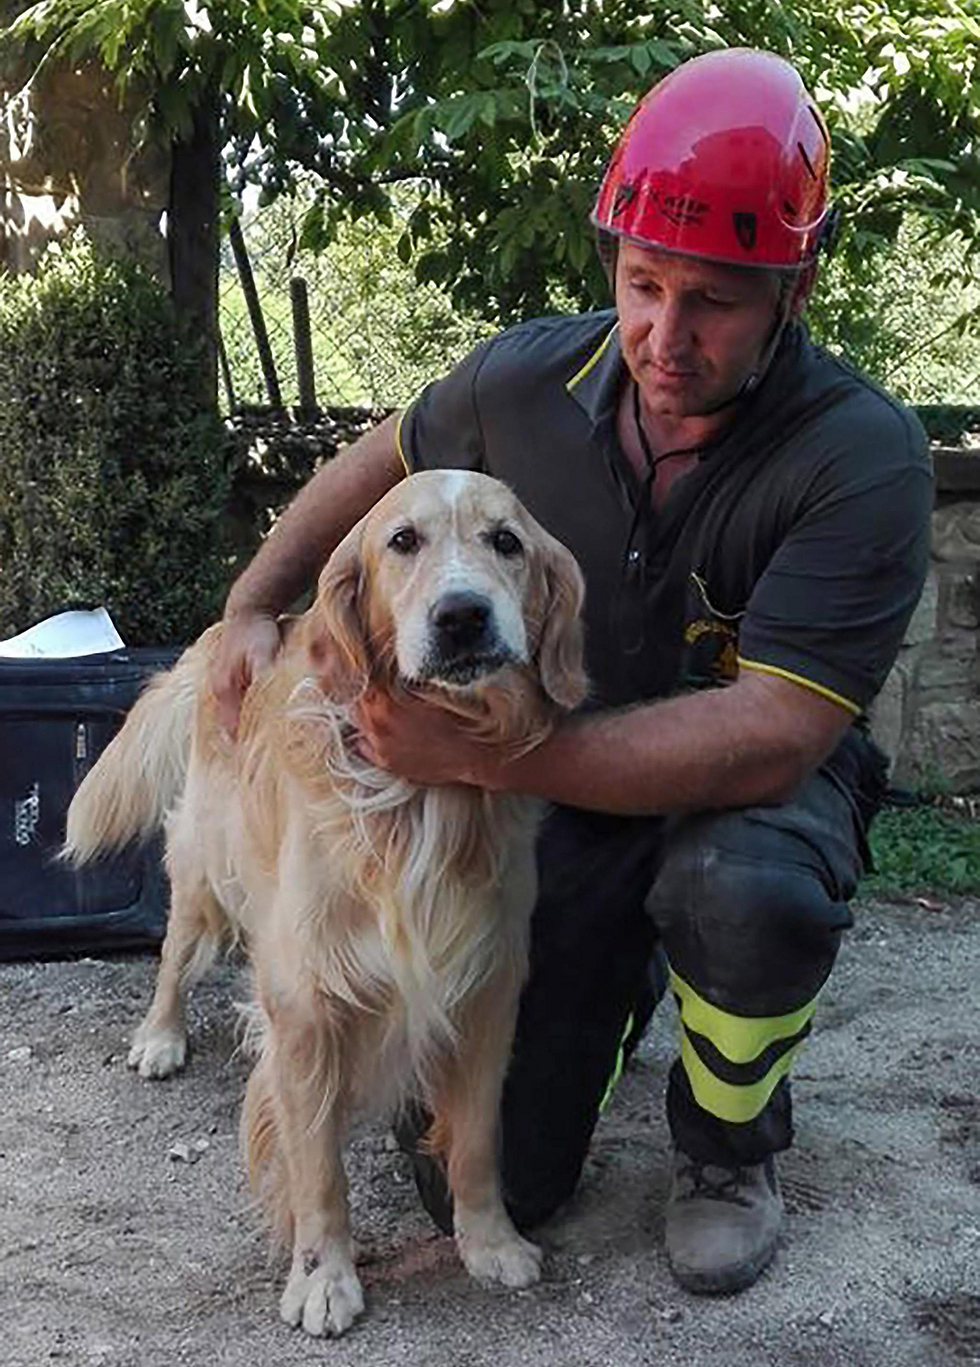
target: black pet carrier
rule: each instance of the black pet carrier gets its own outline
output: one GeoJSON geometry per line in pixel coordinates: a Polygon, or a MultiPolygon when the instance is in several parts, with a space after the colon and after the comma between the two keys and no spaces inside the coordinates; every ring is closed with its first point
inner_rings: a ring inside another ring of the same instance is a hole
{"type": "Polygon", "coordinates": [[[159,841],[129,848],[77,871],[56,857],[64,840],[67,807],[79,783],[121,724],[127,712],[150,677],[175,662],[177,650],[121,649],[101,654],[63,659],[0,659],[0,959],[98,952],[159,943],[165,931],[166,887],[159,841]]]}

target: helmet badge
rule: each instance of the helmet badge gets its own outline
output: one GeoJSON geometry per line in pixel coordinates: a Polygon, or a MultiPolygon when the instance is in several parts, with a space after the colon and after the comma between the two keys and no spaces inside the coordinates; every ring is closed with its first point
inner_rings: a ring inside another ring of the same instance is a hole
{"type": "Polygon", "coordinates": [[[626,211],[635,198],[637,192],[636,185],[631,181],[623,180],[616,188],[612,210],[612,217],[616,218],[626,211]]]}
{"type": "Polygon", "coordinates": [[[754,250],[757,238],[757,215],[753,212],[733,212],[733,225],[736,237],[740,245],[747,251],[754,250]]]}

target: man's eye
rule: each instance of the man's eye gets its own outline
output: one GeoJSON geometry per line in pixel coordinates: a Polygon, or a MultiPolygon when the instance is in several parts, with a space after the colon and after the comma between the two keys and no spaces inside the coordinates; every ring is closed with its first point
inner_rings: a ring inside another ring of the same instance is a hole
{"type": "Polygon", "coordinates": [[[414,553],[419,549],[420,543],[419,535],[413,527],[408,526],[400,529],[393,534],[388,543],[388,547],[402,555],[409,555],[414,553]]]}
{"type": "Polygon", "coordinates": [[[498,554],[505,557],[513,557],[519,555],[523,552],[523,544],[513,532],[506,528],[497,528],[490,535],[490,543],[494,551],[498,554]]]}

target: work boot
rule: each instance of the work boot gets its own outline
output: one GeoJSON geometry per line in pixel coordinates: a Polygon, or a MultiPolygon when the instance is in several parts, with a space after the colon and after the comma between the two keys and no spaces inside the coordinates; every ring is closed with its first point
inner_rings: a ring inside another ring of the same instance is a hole
{"type": "Polygon", "coordinates": [[[698,1162],[677,1150],[671,1190],[666,1209],[665,1241],[669,1264],[675,1279],[688,1290],[706,1295],[736,1292],[750,1286],[772,1259],[784,1211],[771,1155],[758,1165],[728,1168],[698,1162]]]}

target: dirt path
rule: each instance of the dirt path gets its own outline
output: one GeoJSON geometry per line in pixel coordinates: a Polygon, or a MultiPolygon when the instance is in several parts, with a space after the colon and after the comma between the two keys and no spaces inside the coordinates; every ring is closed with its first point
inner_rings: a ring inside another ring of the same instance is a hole
{"type": "Polygon", "coordinates": [[[450,1241],[434,1235],[418,1207],[404,1161],[378,1125],[356,1130],[349,1159],[354,1219],[368,1299],[367,1317],[341,1342],[310,1341],[277,1321],[281,1268],[267,1259],[264,1237],[243,1189],[235,1132],[247,1065],[235,1051],[233,1000],[243,991],[236,970],[226,967],[197,993],[190,1013],[195,1050],[185,1075],[165,1084],[143,1084],[125,1068],[125,1040],[148,1000],[155,964],[150,957],[0,967],[0,1363],[12,1367],[59,1363],[111,1367],[280,1367],[304,1363],[429,1367],[633,1367],[951,1367],[980,1358],[980,903],[952,907],[864,906],[817,1014],[817,1030],[796,1072],[797,1147],[780,1164],[790,1218],[774,1268],[738,1299],[707,1301],[682,1293],[669,1278],[661,1248],[662,1204],[668,1174],[661,1098],[673,1037],[673,1006],[663,1006],[598,1131],[580,1194],[543,1232],[547,1268],[541,1286],[519,1293],[483,1290],[462,1273],[450,1241]]]}

